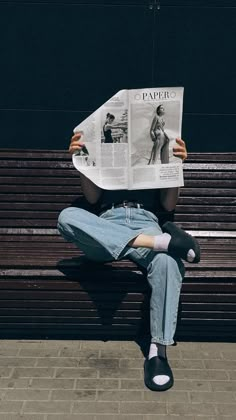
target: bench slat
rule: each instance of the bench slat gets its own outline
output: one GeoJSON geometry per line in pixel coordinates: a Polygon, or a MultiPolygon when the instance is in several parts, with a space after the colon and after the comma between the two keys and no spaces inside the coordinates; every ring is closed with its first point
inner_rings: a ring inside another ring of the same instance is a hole
{"type": "MultiPolygon", "coordinates": [[[[9,222],[9,219],[16,219],[26,220],[35,219],[35,223],[37,221],[43,224],[42,219],[49,219],[47,220],[53,219],[55,226],[55,222],[59,215],[60,211],[42,211],[38,212],[26,210],[24,211],[13,211],[15,210],[10,211],[6,210],[7,211],[0,210],[0,219],[7,219],[9,222]]],[[[183,221],[181,220],[188,222],[190,219],[192,222],[196,222],[201,218],[201,222],[208,221],[215,222],[213,221],[222,222],[232,222],[236,221],[236,217],[234,213],[230,214],[223,212],[218,211],[217,214],[208,213],[208,215],[205,210],[202,214],[198,213],[197,208],[196,208],[194,213],[176,213],[175,218],[176,222],[183,221]]],[[[15,220],[12,220],[13,225],[15,220]]]]}
{"type": "MultiPolygon", "coordinates": [[[[56,228],[57,222],[56,220],[40,219],[26,219],[20,220],[2,219],[0,222],[0,227],[2,228],[22,227],[27,228],[56,228]]],[[[181,222],[177,222],[179,226],[186,230],[215,230],[215,231],[227,230],[236,231],[236,222],[208,222],[210,221],[204,222],[181,222]]]]}

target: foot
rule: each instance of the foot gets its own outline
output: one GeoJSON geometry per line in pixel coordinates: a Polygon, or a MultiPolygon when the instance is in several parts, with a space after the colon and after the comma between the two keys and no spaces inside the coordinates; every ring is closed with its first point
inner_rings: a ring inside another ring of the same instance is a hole
{"type": "Polygon", "coordinates": [[[181,258],[188,262],[197,263],[200,261],[200,247],[198,241],[193,237],[187,233],[183,230],[177,227],[173,222],[167,222],[162,226],[163,232],[167,233],[171,236],[168,247],[168,253],[173,256],[181,258]]]}
{"type": "Polygon", "coordinates": [[[145,385],[150,389],[154,391],[164,391],[172,387],[174,382],[173,374],[171,369],[168,363],[167,359],[157,355],[145,361],[144,370],[144,377],[145,385]]]}
{"type": "MultiPolygon", "coordinates": [[[[166,346],[159,343],[151,343],[149,351],[148,359],[150,360],[153,357],[159,356],[163,358],[167,358],[166,353],[166,346]]],[[[165,385],[170,379],[170,377],[166,375],[155,375],[157,376],[153,377],[153,382],[158,385],[165,385]]]]}

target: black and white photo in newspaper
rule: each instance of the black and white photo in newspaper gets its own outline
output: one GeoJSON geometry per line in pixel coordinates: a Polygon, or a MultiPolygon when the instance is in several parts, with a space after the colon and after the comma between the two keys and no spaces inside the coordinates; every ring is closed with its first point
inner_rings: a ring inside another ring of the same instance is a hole
{"type": "Polygon", "coordinates": [[[176,142],[176,138],[181,136],[183,97],[183,87],[177,87],[175,88],[158,88],[133,90],[129,91],[130,135],[130,176],[129,181],[130,189],[161,188],[179,186],[183,186],[183,178],[182,161],[173,155],[173,148],[176,142]]]}

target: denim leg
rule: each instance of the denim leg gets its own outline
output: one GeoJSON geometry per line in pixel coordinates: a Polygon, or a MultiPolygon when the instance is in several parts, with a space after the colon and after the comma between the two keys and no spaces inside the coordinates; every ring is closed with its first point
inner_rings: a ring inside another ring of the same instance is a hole
{"type": "Polygon", "coordinates": [[[104,262],[127,257],[141,266],[147,269],[147,278],[151,288],[150,311],[150,325],[152,342],[157,342],[163,344],[172,344],[176,326],[179,298],[183,275],[184,275],[184,267],[181,260],[176,260],[166,253],[158,253],[146,248],[139,248],[135,249],[127,246],[127,243],[141,233],[152,235],[158,235],[162,233],[156,217],[151,213],[143,210],[135,209],[120,209],[110,210],[100,217],[92,214],[82,209],[70,207],[62,211],[58,220],[58,228],[63,237],[67,240],[73,242],[84,252],[86,256],[92,260],[104,262]]]}
{"type": "Polygon", "coordinates": [[[184,273],[184,266],[181,260],[176,260],[166,253],[157,252],[142,248],[138,248],[131,253],[129,258],[147,269],[147,279],[151,288],[150,307],[150,323],[151,341],[165,345],[169,345],[174,343],[173,337],[176,329],[180,292],[184,273]],[[147,252],[144,259],[144,249],[147,252]]]}
{"type": "Polygon", "coordinates": [[[88,258],[95,261],[106,262],[126,256],[133,250],[127,246],[129,241],[137,236],[143,230],[141,229],[132,230],[129,224],[129,219],[123,215],[125,215],[125,209],[117,209],[117,211],[112,212],[112,210],[107,211],[101,218],[83,209],[74,207],[70,207],[63,210],[60,214],[58,220],[58,229],[62,236],[68,241],[75,243],[78,248],[82,250],[88,258]]]}
{"type": "Polygon", "coordinates": [[[178,262],[166,253],[157,253],[147,268],[148,276],[147,274],[147,279],[152,289],[150,303],[150,328],[151,330],[152,342],[168,345],[173,344],[174,340],[173,339],[176,328],[179,300],[182,281],[181,268],[179,268],[181,261],[178,262]]]}

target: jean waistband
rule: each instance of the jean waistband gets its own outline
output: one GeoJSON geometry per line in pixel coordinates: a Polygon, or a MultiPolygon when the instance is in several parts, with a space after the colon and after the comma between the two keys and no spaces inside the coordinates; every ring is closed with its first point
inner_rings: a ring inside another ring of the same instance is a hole
{"type": "Polygon", "coordinates": [[[101,209],[102,210],[100,214],[104,213],[105,212],[110,209],[119,208],[123,207],[124,208],[144,208],[143,204],[139,202],[128,201],[124,200],[123,202],[119,203],[114,203],[107,205],[102,206],[101,209]]]}

